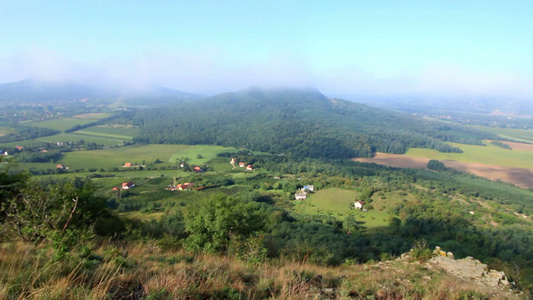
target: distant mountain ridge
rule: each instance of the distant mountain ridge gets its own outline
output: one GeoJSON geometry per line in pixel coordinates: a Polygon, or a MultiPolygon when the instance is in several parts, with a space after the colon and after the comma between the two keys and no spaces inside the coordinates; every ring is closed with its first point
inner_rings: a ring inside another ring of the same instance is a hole
{"type": "Polygon", "coordinates": [[[15,82],[0,84],[0,103],[4,102],[29,103],[46,103],[63,101],[70,101],[88,98],[93,99],[107,100],[119,98],[123,98],[127,104],[147,106],[153,106],[162,105],[170,101],[179,101],[195,99],[200,97],[194,94],[183,92],[159,86],[152,86],[147,89],[134,92],[124,92],[121,88],[114,86],[103,86],[70,82],[59,83],[51,82],[46,82],[30,79],[15,82]]]}
{"type": "Polygon", "coordinates": [[[140,111],[133,122],[143,128],[134,141],[148,143],[203,144],[212,144],[241,147],[274,153],[282,153],[308,157],[343,158],[362,156],[371,156],[374,152],[403,153],[410,147],[418,147],[431,148],[446,152],[461,152],[442,141],[450,141],[474,144],[480,144],[480,139],[489,138],[487,134],[440,122],[417,119],[405,114],[385,110],[343,100],[328,98],[315,89],[280,89],[268,90],[252,88],[238,93],[227,93],[185,104],[178,104],[170,108],[140,111]]]}

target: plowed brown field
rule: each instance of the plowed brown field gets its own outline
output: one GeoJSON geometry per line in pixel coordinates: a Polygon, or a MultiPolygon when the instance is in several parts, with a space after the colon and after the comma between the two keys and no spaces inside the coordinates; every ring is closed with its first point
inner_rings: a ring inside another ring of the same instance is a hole
{"type": "MultiPolygon", "coordinates": [[[[442,160],[446,167],[453,168],[457,170],[470,173],[493,180],[500,180],[504,182],[510,183],[523,188],[533,188],[533,169],[506,167],[502,166],[446,160],[442,160]]],[[[354,161],[366,162],[379,164],[393,167],[406,168],[422,168],[427,169],[428,158],[423,158],[413,157],[397,154],[382,153],[378,152],[373,158],[353,158],[354,161]]],[[[515,149],[510,142],[506,142],[514,149],[515,149]]],[[[533,146],[532,144],[530,149],[533,150],[533,146]]],[[[516,143],[520,145],[525,145],[521,143],[516,143]]]]}

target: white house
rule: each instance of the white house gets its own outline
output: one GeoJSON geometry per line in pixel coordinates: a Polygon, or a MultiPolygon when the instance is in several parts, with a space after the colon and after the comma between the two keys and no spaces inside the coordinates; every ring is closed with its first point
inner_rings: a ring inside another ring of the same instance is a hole
{"type": "Polygon", "coordinates": [[[363,209],[364,203],[365,202],[360,201],[356,201],[354,204],[354,208],[357,209],[363,209]]]}
{"type": "Polygon", "coordinates": [[[302,190],[298,190],[295,194],[295,199],[298,200],[302,200],[302,201],[306,199],[307,198],[307,194],[306,192],[302,190]]]}
{"type": "Polygon", "coordinates": [[[307,190],[312,192],[313,190],[314,192],[314,185],[304,185],[303,188],[303,190],[307,190]]]}

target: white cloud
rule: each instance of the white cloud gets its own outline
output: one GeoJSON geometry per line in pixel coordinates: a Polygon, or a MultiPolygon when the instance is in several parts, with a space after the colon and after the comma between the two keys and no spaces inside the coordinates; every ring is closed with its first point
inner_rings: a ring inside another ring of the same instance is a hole
{"type": "Polygon", "coordinates": [[[247,61],[240,61],[216,50],[203,49],[194,51],[187,50],[177,53],[147,52],[133,59],[108,58],[92,63],[72,61],[56,52],[38,47],[0,60],[0,82],[7,82],[30,78],[47,81],[63,81],[86,82],[102,85],[119,86],[125,90],[142,89],[155,83],[180,90],[199,93],[210,93],[239,90],[251,86],[273,87],[278,86],[296,87],[315,86],[327,94],[406,95],[411,94],[452,95],[482,95],[520,97],[533,97],[533,79],[523,74],[507,72],[482,72],[451,65],[434,65],[410,74],[399,74],[395,77],[377,78],[370,72],[365,72],[354,66],[317,71],[313,71],[312,63],[293,54],[281,53],[263,60],[247,61]]]}

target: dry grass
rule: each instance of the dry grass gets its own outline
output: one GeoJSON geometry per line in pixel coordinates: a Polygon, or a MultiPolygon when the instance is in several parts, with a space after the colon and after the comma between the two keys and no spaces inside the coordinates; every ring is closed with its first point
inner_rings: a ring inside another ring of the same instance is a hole
{"type": "Polygon", "coordinates": [[[483,295],[482,291],[476,290],[466,282],[446,275],[439,271],[428,269],[417,263],[390,262],[373,265],[352,265],[333,267],[320,266],[298,261],[279,260],[253,265],[227,256],[195,254],[183,251],[164,251],[153,244],[136,243],[123,245],[104,243],[94,248],[91,256],[99,259],[93,260],[70,254],[60,261],[52,259],[57,252],[43,246],[34,247],[25,243],[0,244],[0,299],[140,299],[149,296],[153,299],[368,299],[468,299],[483,295]]]}

